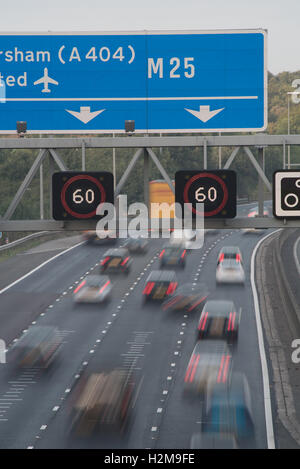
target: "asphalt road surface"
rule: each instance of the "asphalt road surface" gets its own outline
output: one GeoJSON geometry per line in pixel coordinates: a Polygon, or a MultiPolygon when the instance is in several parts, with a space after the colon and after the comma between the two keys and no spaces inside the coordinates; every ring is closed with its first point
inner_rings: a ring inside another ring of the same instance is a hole
{"type": "MultiPolygon", "coordinates": [[[[10,364],[0,366],[0,448],[162,448],[189,448],[192,434],[200,431],[202,405],[200,401],[187,401],[183,394],[184,375],[196,340],[195,333],[200,314],[186,314],[163,311],[159,305],[150,303],[144,306],[142,302],[142,293],[146,279],[151,270],[158,268],[158,256],[164,240],[150,240],[148,254],[135,256],[129,276],[117,275],[112,277],[114,287],[111,301],[104,305],[74,305],[72,293],[85,274],[98,272],[100,260],[107,247],[81,245],[58,257],[10,288],[0,295],[0,319],[9,329],[10,338],[19,337],[18,326],[24,315],[32,312],[33,323],[40,325],[55,325],[59,330],[63,343],[58,358],[47,371],[37,368],[19,370],[10,364]],[[69,432],[69,417],[73,392],[83,371],[106,371],[114,368],[133,369],[139,388],[130,427],[124,437],[104,433],[89,439],[74,439],[69,432]]],[[[255,441],[251,442],[251,447],[266,448],[267,444],[262,375],[252,291],[250,281],[250,262],[253,249],[263,234],[246,234],[241,231],[221,231],[206,235],[203,249],[192,251],[188,254],[185,269],[176,270],[179,284],[190,283],[196,288],[204,281],[210,292],[210,299],[233,300],[238,308],[242,309],[238,345],[233,354],[233,370],[245,372],[250,386],[255,427],[255,441]],[[245,286],[216,286],[215,278],[217,254],[224,245],[238,245],[242,251],[246,276],[245,286]]],[[[240,209],[247,213],[249,206],[240,209]]]]}

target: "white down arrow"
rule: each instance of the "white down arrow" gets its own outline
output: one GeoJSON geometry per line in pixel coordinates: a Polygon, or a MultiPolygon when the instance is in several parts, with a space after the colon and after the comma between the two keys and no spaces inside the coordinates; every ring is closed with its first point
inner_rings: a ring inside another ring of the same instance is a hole
{"type": "Polygon", "coordinates": [[[208,105],[204,105],[199,107],[199,111],[194,110],[185,108],[186,112],[187,111],[203,122],[206,122],[219,113],[226,108],[217,109],[217,110],[210,111],[210,106],[208,105]]]}
{"type": "Polygon", "coordinates": [[[66,108],[66,111],[81,121],[85,124],[86,124],[93,119],[98,115],[104,111],[106,110],[104,109],[97,111],[92,112],[90,111],[90,107],[80,107],[80,112],[68,110],[66,108]]]}

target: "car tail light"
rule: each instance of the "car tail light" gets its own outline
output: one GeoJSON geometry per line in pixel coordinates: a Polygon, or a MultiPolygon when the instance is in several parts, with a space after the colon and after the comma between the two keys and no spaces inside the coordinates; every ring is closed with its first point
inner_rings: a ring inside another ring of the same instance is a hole
{"type": "Polygon", "coordinates": [[[236,314],[236,312],[230,312],[228,326],[228,331],[233,331],[234,329],[234,325],[236,314]]]}
{"type": "Polygon", "coordinates": [[[220,366],[217,379],[217,382],[226,382],[228,376],[228,372],[229,364],[231,357],[230,355],[222,355],[220,366]]]}
{"type": "Polygon", "coordinates": [[[224,253],[222,253],[219,257],[219,262],[222,262],[224,259],[224,253]]]}
{"type": "Polygon", "coordinates": [[[102,267],[104,265],[105,265],[110,258],[111,257],[108,257],[104,258],[101,262],[102,267]]]}
{"type": "Polygon", "coordinates": [[[200,300],[198,300],[194,303],[192,304],[188,310],[188,312],[192,311],[192,310],[207,298],[207,296],[203,296],[205,297],[200,298],[200,300]]]}
{"type": "Polygon", "coordinates": [[[165,252],[165,249],[163,249],[159,256],[160,259],[164,254],[165,252]]]}
{"type": "Polygon", "coordinates": [[[148,282],[143,292],[143,294],[148,295],[150,294],[155,284],[155,282],[148,282]]]}
{"type": "Polygon", "coordinates": [[[86,280],[83,280],[77,287],[74,291],[74,293],[76,293],[86,284],[86,280]]]}
{"type": "Polygon", "coordinates": [[[129,256],[126,258],[125,259],[121,264],[121,266],[124,266],[128,261],[130,257],[129,256]]]}
{"type": "Polygon", "coordinates": [[[185,258],[184,257],[186,253],[186,250],[184,250],[181,256],[181,258],[185,258]]]}
{"type": "Polygon", "coordinates": [[[207,320],[208,314],[208,312],[206,312],[202,314],[199,322],[198,328],[199,332],[201,330],[203,331],[205,329],[205,325],[207,320]]]}
{"type": "Polygon", "coordinates": [[[177,287],[178,283],[176,282],[171,282],[168,287],[167,292],[166,290],[166,295],[170,295],[173,294],[177,287]]]}
{"type": "Polygon", "coordinates": [[[240,254],[236,254],[236,261],[239,262],[241,261],[241,258],[240,254]]]}
{"type": "Polygon", "coordinates": [[[101,294],[110,283],[110,281],[107,281],[102,287],[99,291],[99,294],[101,294]]]}
{"type": "Polygon", "coordinates": [[[200,358],[200,354],[193,354],[193,355],[189,363],[188,368],[186,372],[185,379],[184,378],[185,382],[191,381],[189,382],[192,382],[194,378],[194,377],[198,364],[200,358]]]}

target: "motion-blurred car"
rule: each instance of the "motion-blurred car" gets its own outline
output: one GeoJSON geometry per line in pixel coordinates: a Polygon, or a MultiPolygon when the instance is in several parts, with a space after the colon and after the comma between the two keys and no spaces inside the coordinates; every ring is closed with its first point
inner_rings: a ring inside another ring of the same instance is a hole
{"type": "Polygon", "coordinates": [[[240,261],[233,259],[225,259],[218,264],[216,271],[216,280],[217,284],[226,283],[235,283],[244,284],[245,280],[245,275],[243,267],[240,261]]]}
{"type": "Polygon", "coordinates": [[[194,312],[198,311],[204,301],[206,300],[209,293],[207,288],[205,284],[198,284],[196,288],[189,284],[184,284],[176,289],[174,293],[166,298],[162,305],[163,310],[173,311],[194,312]]]}
{"type": "Polygon", "coordinates": [[[220,250],[217,261],[217,265],[225,260],[229,259],[236,260],[236,261],[241,263],[243,262],[242,257],[241,251],[240,251],[239,247],[235,246],[225,246],[220,250]]]}
{"type": "Polygon", "coordinates": [[[243,373],[237,372],[233,372],[230,380],[225,383],[208,382],[205,397],[205,401],[203,409],[202,422],[202,432],[206,434],[210,433],[217,434],[229,434],[234,435],[238,443],[246,440],[250,440],[254,438],[255,430],[252,412],[250,391],[247,379],[243,373]]]}
{"type": "Polygon", "coordinates": [[[73,293],[74,297],[74,301],[77,303],[99,303],[103,302],[108,299],[112,289],[112,283],[107,275],[89,275],[83,279],[83,280],[76,288],[73,293]]]}
{"type": "MultiPolygon", "coordinates": [[[[247,227],[249,228],[244,228],[242,231],[245,233],[249,233],[253,232],[255,233],[259,233],[265,230],[265,228],[261,228],[247,227]]],[[[259,217],[259,212],[258,208],[255,208],[250,211],[247,216],[248,218],[252,218],[259,217]]],[[[270,216],[270,212],[269,209],[265,208],[263,213],[263,217],[268,217],[270,216]]]]}
{"type": "Polygon", "coordinates": [[[100,265],[100,273],[122,273],[129,274],[130,268],[132,261],[128,250],[124,248],[114,248],[110,249],[105,253],[100,265]]]}
{"type": "Polygon", "coordinates": [[[183,268],[185,267],[185,258],[187,250],[183,248],[181,244],[177,245],[178,244],[168,244],[163,247],[163,248],[159,256],[160,262],[160,268],[169,267],[169,266],[178,267],[176,266],[183,268]]]}
{"type": "Polygon", "coordinates": [[[238,449],[237,441],[233,434],[208,433],[202,433],[194,433],[191,438],[190,445],[190,449],[238,449]]]}
{"type": "Polygon", "coordinates": [[[123,433],[126,429],[137,394],[137,388],[132,374],[117,369],[107,373],[95,373],[82,377],[75,390],[73,398],[73,403],[71,415],[70,430],[72,435],[82,437],[86,437],[90,436],[97,431],[114,431],[118,433],[123,433]]]}
{"type": "Polygon", "coordinates": [[[145,302],[151,299],[152,300],[163,301],[165,298],[174,293],[178,285],[176,275],[174,271],[164,270],[156,270],[151,272],[146,281],[145,286],[143,292],[143,298],[145,302]]]}
{"type": "Polygon", "coordinates": [[[190,249],[201,248],[203,244],[205,230],[194,230],[186,228],[182,230],[176,229],[171,233],[170,240],[170,244],[181,244],[182,248],[188,250],[190,249]]]}
{"type": "Polygon", "coordinates": [[[197,329],[197,335],[199,340],[204,339],[221,339],[225,340],[229,343],[235,343],[238,338],[238,333],[241,311],[237,312],[235,305],[232,301],[222,300],[211,300],[206,302],[201,313],[197,329]]]}
{"type": "Polygon", "coordinates": [[[200,396],[204,394],[208,381],[226,383],[230,377],[232,364],[232,356],[226,342],[222,340],[214,340],[204,341],[202,340],[197,342],[190,359],[187,367],[184,379],[184,389],[185,395],[191,395],[200,396]]]}
{"type": "Polygon", "coordinates": [[[127,239],[123,245],[123,247],[127,248],[130,253],[132,253],[141,254],[147,252],[148,244],[148,240],[145,238],[140,237],[134,238],[131,237],[127,239]]]}
{"type": "Polygon", "coordinates": [[[9,352],[9,361],[22,368],[29,367],[33,367],[48,368],[57,356],[62,343],[61,337],[57,328],[53,326],[41,326],[33,325],[14,343],[9,352]]]}
{"type": "Polygon", "coordinates": [[[97,231],[91,230],[87,231],[83,231],[82,236],[83,240],[85,240],[87,244],[94,245],[107,245],[112,244],[110,245],[116,244],[118,238],[114,237],[110,237],[109,235],[110,231],[105,231],[106,237],[99,237],[97,233],[97,231]]]}

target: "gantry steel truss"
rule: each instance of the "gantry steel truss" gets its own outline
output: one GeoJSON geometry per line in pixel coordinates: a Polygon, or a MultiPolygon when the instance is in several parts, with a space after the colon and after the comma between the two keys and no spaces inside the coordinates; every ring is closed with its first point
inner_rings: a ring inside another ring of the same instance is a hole
{"type": "Polygon", "coordinates": [[[144,165],[144,201],[148,206],[149,200],[149,161],[151,160],[158,169],[170,188],[174,193],[174,187],[170,177],[153,149],[167,147],[203,147],[203,160],[199,158],[199,169],[208,169],[207,147],[235,147],[231,154],[223,166],[223,169],[229,169],[240,150],[244,150],[244,155],[248,157],[258,174],[258,198],[259,216],[254,218],[216,219],[205,220],[205,228],[216,228],[235,229],[252,227],[259,228],[300,227],[300,220],[285,219],[281,220],[270,217],[263,217],[264,195],[264,185],[271,194],[273,186],[266,176],[263,168],[264,148],[271,146],[282,146],[282,164],[283,170],[299,164],[291,164],[290,159],[286,160],[287,148],[291,145],[300,145],[300,135],[270,135],[261,133],[253,135],[215,136],[132,136],[110,137],[36,138],[32,137],[16,138],[0,138],[0,149],[35,149],[39,150],[36,158],[5,213],[0,219],[0,231],[4,231],[79,230],[95,230],[96,222],[91,220],[57,221],[52,219],[26,220],[10,220],[13,215],[25,192],[35,175],[40,171],[40,183],[41,187],[40,196],[41,218],[43,218],[43,197],[42,164],[45,159],[49,157],[50,165],[50,179],[56,165],[62,172],[68,169],[59,153],[59,149],[81,149],[82,155],[82,171],[86,166],[86,149],[93,148],[131,148],[135,151],[125,171],[116,186],[115,197],[119,195],[139,159],[143,157],[144,165]],[[258,149],[258,158],[254,157],[251,147],[258,149]]]}

